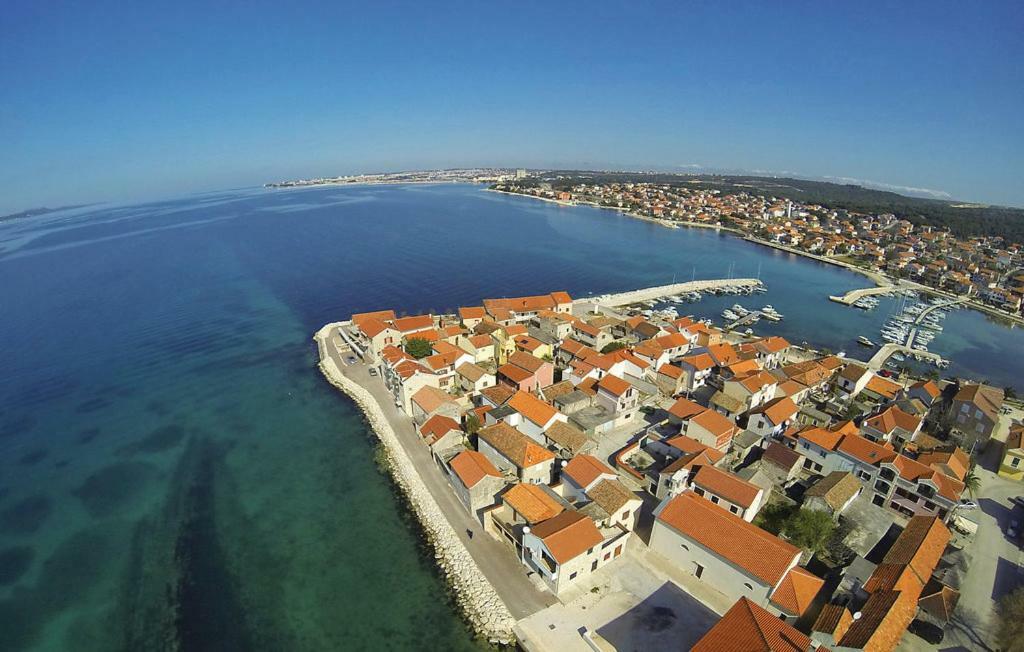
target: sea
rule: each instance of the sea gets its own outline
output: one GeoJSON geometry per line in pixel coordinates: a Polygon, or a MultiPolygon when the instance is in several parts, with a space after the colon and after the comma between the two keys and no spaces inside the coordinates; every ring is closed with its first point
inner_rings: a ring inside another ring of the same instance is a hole
{"type": "MultiPolygon", "coordinates": [[[[377,464],[375,440],[354,405],[321,379],[312,334],[322,325],[362,311],[390,308],[405,314],[454,310],[486,298],[565,290],[579,297],[702,278],[760,277],[769,292],[749,297],[708,297],[678,310],[713,319],[735,302],[755,309],[768,302],[786,317],[781,323],[757,323],[755,331],[853,354],[858,334],[874,338],[898,299],[886,299],[871,312],[831,303],[826,297],[871,284],[855,273],[705,229],[668,229],[605,209],[563,206],[495,193],[471,184],[235,189],[137,205],[93,205],[0,223],[0,648],[6,650],[467,650],[480,648],[457,612],[409,511],[377,464]]],[[[973,311],[953,311],[930,348],[953,361],[945,372],[1012,386],[1024,368],[1024,333],[973,311]]]]}

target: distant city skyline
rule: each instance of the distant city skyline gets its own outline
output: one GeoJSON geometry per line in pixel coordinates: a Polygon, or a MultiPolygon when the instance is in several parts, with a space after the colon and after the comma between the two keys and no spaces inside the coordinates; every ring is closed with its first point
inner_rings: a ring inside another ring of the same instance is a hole
{"type": "Polygon", "coordinates": [[[185,1],[164,9],[99,2],[12,5],[0,27],[0,85],[7,101],[0,103],[0,214],[71,203],[131,201],[247,186],[283,179],[365,172],[484,166],[595,169],[717,170],[831,180],[923,196],[1024,207],[1024,133],[1019,116],[1024,106],[1024,8],[1018,3],[901,3],[853,6],[653,3],[642,6],[599,4],[576,7],[523,3],[511,7],[357,6],[300,2],[281,13],[277,4],[250,3],[242,10],[185,1]]]}

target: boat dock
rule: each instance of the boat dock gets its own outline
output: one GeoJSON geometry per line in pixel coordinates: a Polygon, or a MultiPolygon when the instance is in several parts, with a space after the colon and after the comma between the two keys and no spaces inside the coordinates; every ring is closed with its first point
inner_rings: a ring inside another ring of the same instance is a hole
{"type": "Polygon", "coordinates": [[[752,311],[725,326],[725,330],[735,330],[765,317],[766,313],[760,310],[752,311]]]}
{"type": "Polygon", "coordinates": [[[914,349],[913,344],[918,332],[918,327],[928,314],[936,310],[945,308],[965,302],[967,299],[956,299],[938,304],[931,305],[920,313],[914,321],[914,327],[910,330],[906,342],[902,344],[894,343],[888,343],[882,346],[869,361],[868,365],[870,369],[875,370],[881,369],[890,356],[898,352],[913,357],[935,363],[945,362],[939,354],[914,349]]]}
{"type": "Polygon", "coordinates": [[[852,305],[858,300],[864,297],[889,293],[897,289],[896,285],[887,285],[853,290],[841,296],[830,295],[829,300],[846,305],[852,305]]]}
{"type": "Polygon", "coordinates": [[[573,301],[577,304],[590,304],[607,307],[620,306],[647,301],[657,300],[673,295],[724,289],[729,288],[743,288],[752,289],[763,285],[759,279],[726,279],[700,280],[640,289],[621,293],[590,297],[579,298],[573,301]]]}

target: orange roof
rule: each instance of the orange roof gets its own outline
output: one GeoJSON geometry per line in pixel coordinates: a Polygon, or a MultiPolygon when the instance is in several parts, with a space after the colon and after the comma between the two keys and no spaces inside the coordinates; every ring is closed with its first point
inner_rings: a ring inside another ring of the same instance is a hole
{"type": "Polygon", "coordinates": [[[668,410],[670,414],[682,420],[688,419],[704,411],[706,408],[686,398],[680,397],[675,402],[668,410]]]}
{"type": "Polygon", "coordinates": [[[843,435],[820,427],[815,427],[798,433],[798,437],[806,440],[826,450],[834,450],[843,435]]]}
{"type": "Polygon", "coordinates": [[[484,348],[488,346],[493,346],[494,342],[490,335],[475,335],[467,339],[476,349],[484,348]]]}
{"type": "Polygon", "coordinates": [[[607,374],[598,381],[598,387],[605,390],[617,397],[624,395],[632,386],[627,382],[620,378],[611,374],[607,374]]]}
{"type": "Polygon", "coordinates": [[[515,393],[512,389],[505,385],[497,385],[480,390],[480,394],[498,406],[504,405],[515,393]]]}
{"type": "Polygon", "coordinates": [[[777,379],[770,373],[766,371],[758,371],[739,378],[733,379],[750,392],[756,392],[767,386],[778,383],[777,379]]]}
{"type": "Polygon", "coordinates": [[[663,349],[670,349],[680,347],[689,346],[690,340],[680,333],[669,333],[655,338],[655,343],[663,349]]]}
{"type": "Polygon", "coordinates": [[[706,353],[702,353],[681,358],[681,362],[684,363],[698,371],[704,371],[715,366],[715,362],[713,358],[706,353]]]}
{"type": "Polygon", "coordinates": [[[508,357],[508,362],[524,369],[533,374],[540,370],[546,364],[544,360],[523,351],[515,351],[508,357]]]}
{"type": "Polygon", "coordinates": [[[894,398],[902,389],[901,385],[884,377],[875,374],[869,381],[865,387],[865,389],[890,399],[894,398]]]}
{"type": "Polygon", "coordinates": [[[842,437],[835,449],[863,462],[872,465],[895,460],[898,454],[888,446],[878,444],[858,435],[848,435],[842,437]]]}
{"type": "Polygon", "coordinates": [[[793,567],[784,577],[781,583],[771,595],[770,601],[791,616],[800,616],[805,613],[824,585],[824,580],[800,567],[793,567]]]}
{"type": "Polygon", "coordinates": [[[497,373],[507,378],[517,384],[521,383],[533,377],[533,374],[519,366],[509,363],[500,366],[497,370],[497,373]]]}
{"type": "Polygon", "coordinates": [[[360,326],[366,319],[374,319],[382,321],[389,321],[394,320],[396,316],[394,310],[383,310],[371,312],[352,314],[351,320],[355,325],[360,326]]]}
{"type": "Polygon", "coordinates": [[[888,408],[882,412],[866,420],[867,425],[882,433],[891,434],[897,427],[903,430],[911,433],[915,431],[921,423],[920,419],[903,411],[895,405],[888,408]]]}
{"type": "Polygon", "coordinates": [[[444,391],[428,385],[423,387],[414,394],[411,398],[412,402],[419,406],[426,414],[430,414],[446,403],[455,403],[454,399],[444,391]]]}
{"type": "Polygon", "coordinates": [[[693,476],[690,482],[730,502],[746,509],[752,505],[761,491],[759,487],[740,478],[733,474],[713,466],[701,466],[693,476]]]}
{"type": "Polygon", "coordinates": [[[793,401],[788,397],[782,397],[768,402],[754,412],[765,414],[773,424],[778,425],[795,416],[800,410],[793,401]]]}
{"type": "Polygon", "coordinates": [[[523,517],[530,524],[538,523],[553,517],[562,512],[564,508],[543,489],[538,484],[520,483],[513,486],[502,495],[502,499],[517,513],[523,517]]]}
{"type": "Polygon", "coordinates": [[[419,315],[394,319],[392,322],[395,328],[402,333],[408,333],[421,330],[429,329],[433,327],[433,319],[431,315],[419,315]]]}
{"type": "Polygon", "coordinates": [[[466,488],[474,487],[487,476],[500,478],[501,474],[493,464],[482,454],[476,451],[464,450],[454,457],[450,463],[452,469],[466,488]]]}
{"type": "Polygon", "coordinates": [[[458,312],[462,319],[482,319],[486,314],[485,309],[481,306],[476,306],[472,307],[460,307],[458,312]]]}
{"type": "Polygon", "coordinates": [[[507,403],[511,407],[521,414],[522,416],[538,426],[547,426],[551,419],[557,415],[557,411],[554,407],[530,394],[519,390],[507,403]]]}
{"type": "Polygon", "coordinates": [[[506,458],[519,467],[524,468],[551,461],[555,457],[553,453],[539,445],[530,438],[505,422],[501,421],[478,430],[478,437],[484,441],[506,458]]]}
{"type": "Polygon", "coordinates": [[[754,342],[754,346],[761,352],[767,354],[777,353],[789,347],[790,343],[782,337],[776,336],[771,336],[754,342]]]}
{"type": "Polygon", "coordinates": [[[527,333],[527,327],[522,324],[511,324],[513,325],[505,326],[504,329],[505,333],[510,337],[521,335],[527,333]]]}
{"type": "Polygon", "coordinates": [[[367,337],[372,338],[387,329],[390,326],[379,319],[372,317],[367,317],[357,324],[357,326],[367,337]]]}
{"type": "Polygon", "coordinates": [[[682,377],[683,372],[681,368],[677,366],[666,363],[661,366],[657,371],[660,374],[673,379],[678,379],[682,377]]]}
{"type": "Polygon", "coordinates": [[[775,586],[795,563],[800,553],[799,549],[733,514],[690,492],[684,492],[666,503],[656,518],[682,535],[698,543],[752,576],[771,586],[775,586]]]}
{"type": "Polygon", "coordinates": [[[748,652],[806,652],[811,649],[811,639],[790,625],[747,598],[742,596],[722,617],[691,649],[691,652],[721,652],[725,651],[748,652]]]}
{"type": "Polygon", "coordinates": [[[585,454],[574,456],[563,468],[561,473],[573,480],[575,484],[585,489],[603,475],[608,474],[615,476],[615,472],[595,457],[585,454]]]}
{"type": "Polygon", "coordinates": [[[440,414],[436,414],[421,425],[419,429],[420,435],[427,439],[432,443],[452,430],[461,431],[459,423],[450,417],[440,414]]]}
{"type": "Polygon", "coordinates": [[[707,351],[712,356],[719,366],[727,366],[740,360],[737,352],[731,344],[727,343],[722,343],[714,345],[708,346],[707,351]]]}
{"type": "Polygon", "coordinates": [[[756,359],[749,359],[740,361],[728,366],[728,370],[735,376],[744,376],[752,373],[758,371],[760,367],[756,359]]]}
{"type": "Polygon", "coordinates": [[[540,523],[533,528],[532,534],[542,540],[546,548],[550,551],[556,562],[563,564],[568,562],[603,542],[603,538],[593,521],[583,514],[573,511],[565,511],[558,515],[540,523]]]}
{"type": "Polygon", "coordinates": [[[544,346],[544,343],[537,339],[527,335],[522,335],[515,338],[515,345],[525,351],[534,351],[543,346],[544,346]]]}
{"type": "Polygon", "coordinates": [[[738,429],[734,422],[733,422],[718,412],[710,409],[706,409],[691,419],[690,422],[699,425],[720,439],[724,437],[731,437],[738,429]]]}
{"type": "MultiPolygon", "coordinates": [[[[956,446],[952,452],[929,451],[919,455],[917,461],[960,481],[964,479],[970,467],[969,456],[961,449],[956,446]]],[[[1009,436],[1007,442],[1007,447],[1011,448],[1009,436]]],[[[1024,429],[1018,429],[1018,437],[1020,432],[1024,429]]]]}

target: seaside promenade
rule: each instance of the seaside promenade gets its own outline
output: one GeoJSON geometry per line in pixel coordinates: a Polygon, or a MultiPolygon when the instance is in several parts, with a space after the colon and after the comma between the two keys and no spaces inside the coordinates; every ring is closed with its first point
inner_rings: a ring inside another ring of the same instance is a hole
{"type": "MultiPolygon", "coordinates": [[[[369,375],[369,367],[359,362],[349,364],[347,358],[354,355],[338,333],[339,324],[331,324],[321,329],[316,338],[320,347],[321,369],[331,382],[350,395],[350,391],[337,383],[333,375],[356,384],[369,395],[396,438],[401,451],[390,451],[394,457],[406,457],[416,478],[395,478],[409,494],[416,491],[417,481],[429,495],[417,497],[434,503],[449,528],[437,523],[423,523],[424,528],[437,536],[438,532],[445,533],[441,541],[434,540],[435,556],[440,560],[454,548],[461,547],[467,552],[503,605],[487,599],[486,590],[472,589],[459,596],[462,603],[475,602],[484,610],[507,611],[516,621],[557,602],[551,594],[539,590],[527,576],[527,570],[502,543],[485,533],[480,525],[464,508],[416,432],[411,420],[395,407],[393,398],[379,379],[369,375]]],[[[473,569],[448,568],[449,574],[473,575],[473,569]]],[[[388,443],[379,425],[366,414],[386,447],[388,443]]],[[[458,578],[451,578],[457,591],[460,591],[458,578]]],[[[416,496],[407,496],[412,503],[416,496]]],[[[418,514],[422,523],[424,514],[418,514]]],[[[405,475],[411,475],[407,467],[405,475]]]]}

